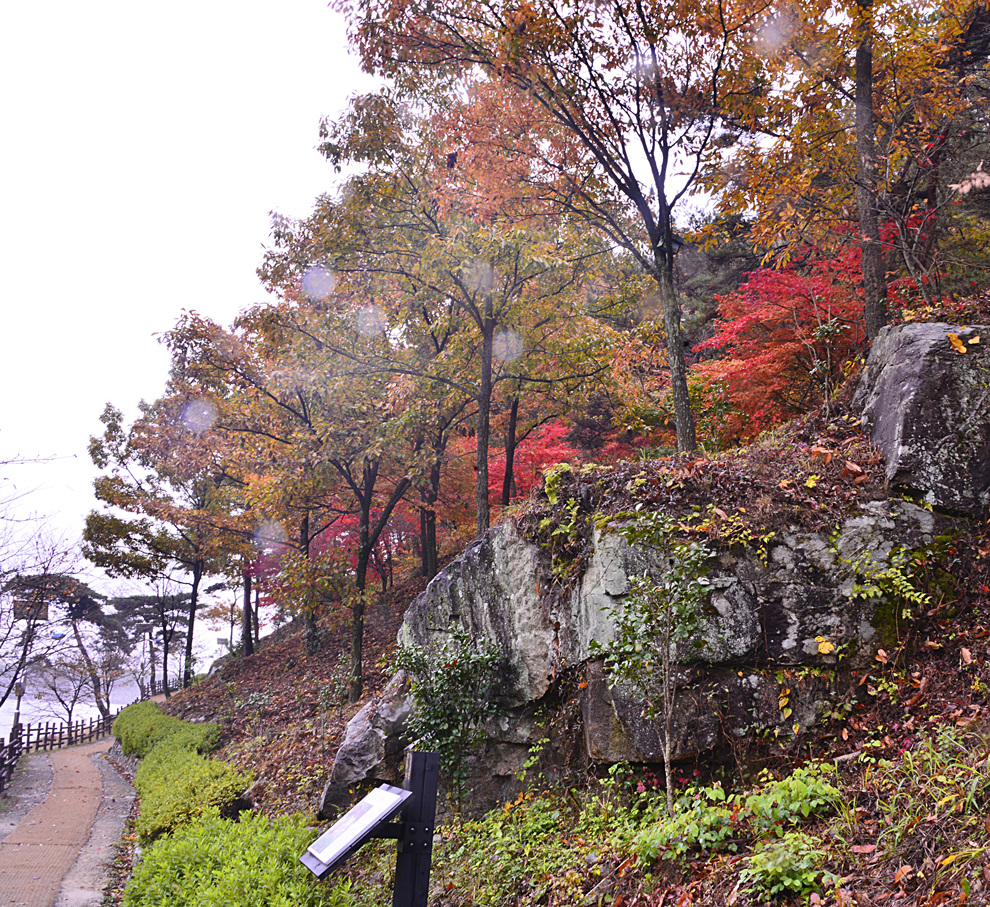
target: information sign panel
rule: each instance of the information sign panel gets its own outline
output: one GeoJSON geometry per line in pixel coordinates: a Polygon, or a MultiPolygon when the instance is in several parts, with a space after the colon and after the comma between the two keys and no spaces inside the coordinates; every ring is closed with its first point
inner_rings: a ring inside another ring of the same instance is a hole
{"type": "Polygon", "coordinates": [[[301,858],[301,862],[320,878],[338,865],[371,837],[373,831],[380,825],[398,814],[406,800],[412,796],[412,792],[389,785],[381,785],[367,795],[313,843],[301,858]]]}

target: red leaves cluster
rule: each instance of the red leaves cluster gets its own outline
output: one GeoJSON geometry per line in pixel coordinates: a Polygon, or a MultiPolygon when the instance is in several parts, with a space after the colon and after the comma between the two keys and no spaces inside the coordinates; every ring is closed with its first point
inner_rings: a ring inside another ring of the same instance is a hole
{"type": "Polygon", "coordinates": [[[800,268],[793,266],[779,270],[763,268],[753,272],[738,291],[720,298],[716,335],[695,347],[698,353],[718,350],[719,358],[700,362],[693,370],[696,376],[722,384],[731,402],[729,437],[751,438],[770,426],[807,409],[829,392],[841,375],[842,364],[858,352],[864,339],[860,322],[863,303],[857,285],[857,254],[852,251],[838,258],[816,262],[800,268]]]}

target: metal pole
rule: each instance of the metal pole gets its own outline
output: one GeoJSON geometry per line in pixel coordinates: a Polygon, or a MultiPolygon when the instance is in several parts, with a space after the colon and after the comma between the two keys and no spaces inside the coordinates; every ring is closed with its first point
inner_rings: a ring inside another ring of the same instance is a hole
{"type": "Polygon", "coordinates": [[[20,708],[22,698],[25,692],[25,688],[23,684],[19,682],[14,685],[14,690],[16,697],[15,713],[10,738],[13,743],[15,738],[19,738],[21,732],[20,719],[20,708]]]}

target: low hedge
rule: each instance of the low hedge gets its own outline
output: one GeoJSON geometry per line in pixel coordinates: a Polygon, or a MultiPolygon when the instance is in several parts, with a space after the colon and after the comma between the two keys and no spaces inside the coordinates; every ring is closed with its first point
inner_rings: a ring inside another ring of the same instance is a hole
{"type": "Polygon", "coordinates": [[[231,813],[240,795],[248,785],[250,778],[226,763],[206,759],[205,755],[219,740],[216,725],[197,725],[164,715],[155,703],[146,702],[133,705],[123,710],[114,723],[113,731],[120,741],[125,753],[139,756],[141,761],[135,774],[134,786],[140,798],[140,809],[136,829],[142,841],[148,842],[167,832],[172,832],[199,817],[212,813],[231,813]]]}
{"type": "Polygon", "coordinates": [[[123,709],[114,722],[112,732],[121,744],[124,754],[145,758],[157,744],[166,739],[178,736],[184,741],[184,747],[204,754],[215,748],[219,741],[219,731],[215,724],[194,724],[164,714],[155,702],[147,701],[133,704],[123,709]]]}
{"type": "Polygon", "coordinates": [[[349,886],[346,880],[318,883],[298,859],[317,835],[300,815],[272,819],[256,814],[246,814],[237,822],[226,821],[213,811],[156,842],[137,866],[123,896],[123,907],[320,907],[350,907],[349,886]]]}

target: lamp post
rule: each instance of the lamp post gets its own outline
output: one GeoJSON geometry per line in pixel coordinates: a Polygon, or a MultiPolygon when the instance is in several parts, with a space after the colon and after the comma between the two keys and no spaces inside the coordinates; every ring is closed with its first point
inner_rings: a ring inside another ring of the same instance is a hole
{"type": "Polygon", "coordinates": [[[14,718],[10,736],[11,742],[20,738],[20,710],[21,700],[25,692],[25,688],[22,682],[17,682],[14,687],[14,691],[16,696],[16,701],[14,718]]]}

